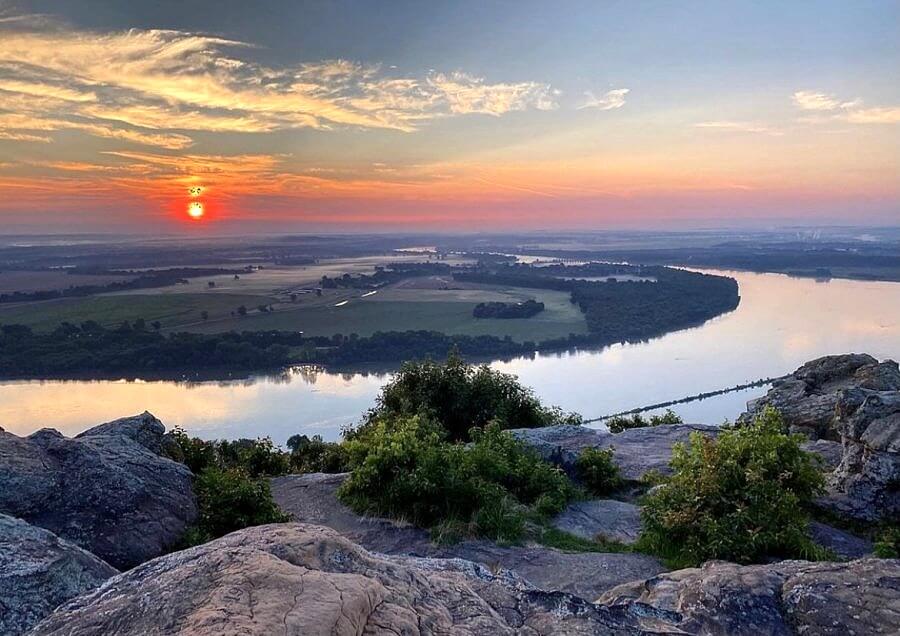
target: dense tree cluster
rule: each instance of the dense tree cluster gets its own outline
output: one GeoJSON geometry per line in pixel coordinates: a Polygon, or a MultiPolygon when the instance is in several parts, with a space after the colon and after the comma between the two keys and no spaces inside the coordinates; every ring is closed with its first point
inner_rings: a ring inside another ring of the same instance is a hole
{"type": "Polygon", "coordinates": [[[473,310],[473,317],[478,318],[508,319],[521,318],[529,318],[541,312],[545,309],[544,303],[530,299],[520,303],[492,302],[487,302],[479,303],[473,310]]]}

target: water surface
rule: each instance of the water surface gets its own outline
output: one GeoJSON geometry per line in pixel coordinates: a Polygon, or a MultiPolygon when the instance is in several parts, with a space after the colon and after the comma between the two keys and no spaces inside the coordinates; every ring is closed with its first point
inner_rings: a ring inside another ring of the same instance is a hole
{"type": "MultiPolygon", "coordinates": [[[[832,353],[867,352],[881,359],[900,357],[900,283],[836,280],[821,282],[775,274],[727,272],[740,283],[741,303],[737,309],[696,328],[680,331],[644,343],[617,345],[597,351],[580,351],[493,362],[492,367],[515,374],[544,401],[592,417],[787,373],[809,359],[832,353]]],[[[165,381],[23,381],[0,383],[0,427],[21,435],[51,426],[70,436],[98,423],[149,409],[169,426],[178,425],[204,438],[270,435],[279,444],[296,432],[336,439],[343,426],[354,423],[373,402],[388,374],[337,373],[297,368],[277,377],[259,377],[241,381],[184,383],[165,381]]],[[[746,400],[766,392],[763,387],[673,407],[688,421],[716,424],[739,415],[746,400]]]]}

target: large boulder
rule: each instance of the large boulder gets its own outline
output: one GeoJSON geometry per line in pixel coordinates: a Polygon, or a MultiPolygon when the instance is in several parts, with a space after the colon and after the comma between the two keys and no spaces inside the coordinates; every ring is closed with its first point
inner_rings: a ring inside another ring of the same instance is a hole
{"type": "Polygon", "coordinates": [[[165,552],[178,542],[185,530],[197,517],[197,508],[192,489],[192,475],[186,466],[159,455],[163,442],[164,427],[154,416],[146,413],[97,426],[75,438],[67,438],[53,429],[43,429],[23,438],[0,430],[0,512],[21,518],[34,525],[45,528],[102,558],[119,569],[126,569],[165,552]]]}
{"type": "Polygon", "coordinates": [[[115,569],[95,556],[43,529],[31,525],[19,519],[0,514],[0,634],[11,636],[23,633],[65,601],[96,587],[108,578],[119,573],[115,569]]]}
{"type": "Polygon", "coordinates": [[[451,545],[434,545],[427,531],[391,520],[359,516],[337,500],[336,491],[347,475],[307,474],[278,477],[271,480],[273,498],[282,510],[290,514],[297,521],[330,527],[367,549],[387,554],[442,558],[461,558],[494,568],[499,567],[514,571],[541,589],[567,592],[586,598],[594,598],[605,590],[624,582],[657,574],[665,569],[658,560],[647,555],[626,553],[569,553],[538,545],[500,546],[490,541],[468,540],[451,545]]]}
{"type": "Polygon", "coordinates": [[[279,524],[245,529],[196,548],[164,556],[111,579],[96,590],[70,601],[34,628],[33,636],[72,634],[180,634],[220,636],[243,634],[444,634],[492,635],[511,634],[639,634],[638,618],[622,608],[607,609],[568,594],[539,591],[515,575],[502,570],[495,571],[467,561],[388,556],[368,552],[331,529],[303,524],[279,524]]]}
{"type": "Polygon", "coordinates": [[[616,434],[583,426],[562,425],[528,429],[515,429],[510,431],[514,436],[536,450],[545,460],[558,464],[569,474],[574,474],[574,464],[579,454],[586,448],[613,448],[614,458],[624,478],[631,481],[640,481],[647,473],[657,472],[668,475],[671,471],[669,465],[673,445],[678,442],[687,442],[693,432],[698,432],[712,436],[718,435],[719,428],[714,426],[683,424],[629,429],[616,434]]]}
{"type": "Polygon", "coordinates": [[[631,582],[615,588],[602,595],[597,602],[608,608],[637,608],[648,605],[657,611],[644,626],[658,628],[658,614],[665,611],[671,617],[669,627],[688,634],[725,634],[736,636],[813,634],[819,636],[857,634],[897,634],[900,629],[900,560],[862,559],[845,563],[816,563],[801,561],[787,561],[765,565],[744,566],[718,561],[709,561],[701,567],[674,571],[647,580],[631,582]]]}
{"type": "Polygon", "coordinates": [[[843,451],[841,461],[828,480],[828,494],[819,503],[839,514],[863,521],[875,521],[900,518],[900,391],[877,391],[859,388],[841,391],[836,410],[837,428],[841,436],[843,451]]]}
{"type": "Polygon", "coordinates": [[[748,422],[766,407],[771,406],[780,411],[786,423],[793,432],[800,432],[813,439],[822,438],[836,440],[840,437],[834,422],[835,411],[840,391],[849,388],[862,388],[879,391],[900,390],[900,372],[897,362],[889,360],[880,363],[872,356],[865,354],[845,354],[822,357],[806,363],[787,377],[776,381],[766,395],[748,403],[746,412],[739,417],[738,422],[748,422]]]}

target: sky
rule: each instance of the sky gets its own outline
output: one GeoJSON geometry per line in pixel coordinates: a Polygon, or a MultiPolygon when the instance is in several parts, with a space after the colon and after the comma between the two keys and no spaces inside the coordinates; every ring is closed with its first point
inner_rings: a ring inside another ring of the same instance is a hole
{"type": "Polygon", "coordinates": [[[900,1],[826,0],[815,2],[472,1],[200,1],[0,0],[0,232],[86,232],[473,231],[770,226],[778,223],[900,225],[900,1]]]}

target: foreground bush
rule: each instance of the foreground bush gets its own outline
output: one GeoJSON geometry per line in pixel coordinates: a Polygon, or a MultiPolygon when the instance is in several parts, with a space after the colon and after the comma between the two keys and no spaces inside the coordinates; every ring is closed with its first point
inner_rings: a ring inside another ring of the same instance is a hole
{"type": "Polygon", "coordinates": [[[681,424],[683,421],[681,417],[668,408],[663,415],[652,415],[648,418],[644,418],[641,414],[635,414],[630,417],[622,416],[617,416],[609,419],[607,423],[609,429],[611,433],[620,433],[627,429],[650,427],[665,425],[681,424]]]}
{"type": "Polygon", "coordinates": [[[449,441],[447,433],[441,426],[423,416],[413,415],[399,418],[374,420],[364,431],[345,443],[353,473],[339,490],[340,498],[360,514],[370,514],[402,519],[424,527],[439,527],[448,534],[485,536],[498,541],[513,542],[521,540],[527,516],[544,517],[558,513],[577,493],[576,488],[560,470],[541,460],[538,455],[493,424],[482,429],[475,427],[469,433],[473,443],[466,445],[449,441]]]}
{"type": "Polygon", "coordinates": [[[199,517],[195,526],[189,529],[183,541],[186,545],[197,545],[242,528],[258,525],[288,521],[289,517],[280,511],[272,498],[268,481],[263,479],[253,479],[241,470],[231,469],[206,468],[196,479],[194,487],[199,509],[199,517]]]}
{"type": "Polygon", "coordinates": [[[575,463],[575,469],[577,478],[587,491],[596,496],[606,495],[620,488],[623,483],[618,465],[614,462],[612,449],[587,448],[581,452],[575,463]]]}
{"type": "Polygon", "coordinates": [[[444,365],[431,361],[405,363],[394,379],[383,389],[377,405],[369,414],[362,428],[386,417],[397,418],[419,415],[429,418],[443,427],[450,441],[469,440],[469,429],[483,426],[493,421],[501,428],[530,428],[565,423],[580,424],[580,417],[573,414],[564,414],[558,409],[544,407],[531,391],[520,384],[514,376],[496,371],[486,366],[467,365],[456,353],[451,353],[444,365]]]}
{"type": "Polygon", "coordinates": [[[823,487],[823,477],[813,457],[800,449],[801,436],[785,435],[780,414],[768,408],[750,426],[722,431],[717,440],[694,432],[688,445],[676,445],[671,462],[674,475],[654,493],[646,497],[642,515],[644,528],[638,547],[666,558],[675,567],[696,565],[708,559],[723,559],[741,563],[757,562],[771,556],[790,558],[819,558],[822,552],[808,537],[808,506],[823,487]]]}

